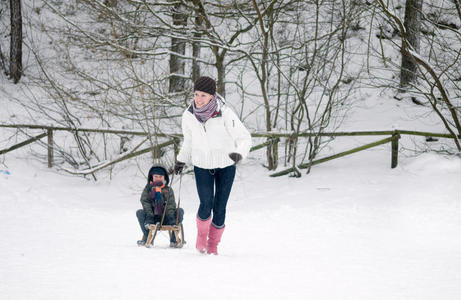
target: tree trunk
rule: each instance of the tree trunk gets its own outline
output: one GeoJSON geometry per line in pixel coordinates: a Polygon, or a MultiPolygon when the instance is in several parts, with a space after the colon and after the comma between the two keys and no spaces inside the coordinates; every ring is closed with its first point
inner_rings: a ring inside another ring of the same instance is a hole
{"type": "MultiPolygon", "coordinates": [[[[418,54],[420,51],[420,36],[421,20],[422,0],[406,0],[404,26],[405,26],[406,34],[404,37],[418,54]]],[[[402,53],[401,71],[400,82],[400,87],[404,88],[411,83],[416,81],[417,76],[417,65],[414,59],[410,56],[402,53]]]]}
{"type": "MultiPolygon", "coordinates": [[[[192,44],[192,54],[193,58],[192,65],[192,81],[195,82],[195,81],[199,76],[200,78],[200,65],[198,61],[200,57],[201,49],[201,43],[195,40],[192,44]]],[[[198,32],[194,33],[194,37],[196,40],[200,39],[201,35],[200,31],[202,28],[203,22],[203,18],[199,13],[197,9],[196,11],[195,24],[195,30],[198,32]]]]}
{"type": "MultiPolygon", "coordinates": [[[[271,119],[271,107],[269,101],[269,95],[267,90],[269,77],[268,74],[268,65],[269,49],[270,45],[269,40],[269,30],[272,30],[273,23],[269,23],[265,24],[264,21],[263,16],[257,4],[256,0],[253,0],[253,6],[257,14],[262,36],[261,49],[262,54],[261,55],[260,70],[260,75],[257,76],[260,83],[261,90],[265,108],[266,112],[266,131],[270,132],[272,128],[271,119]]],[[[268,145],[266,153],[268,165],[268,170],[275,170],[277,163],[277,159],[274,155],[275,149],[272,144],[268,145]]],[[[272,11],[272,6],[266,9],[267,15],[271,18],[272,11]]],[[[258,70],[255,71],[259,72],[258,70]]]]}
{"type": "MultiPolygon", "coordinates": [[[[170,68],[169,92],[179,92],[184,91],[185,85],[185,80],[184,76],[185,72],[185,61],[183,57],[180,57],[185,55],[185,51],[186,41],[183,39],[173,37],[171,40],[171,50],[169,66],[170,68]]],[[[173,17],[173,24],[175,27],[180,26],[187,26],[187,14],[184,10],[184,6],[180,4],[176,4],[174,8],[173,17]]]]}
{"type": "MultiPolygon", "coordinates": [[[[201,46],[200,42],[193,42],[192,47],[193,58],[192,67],[192,81],[195,82],[195,81],[199,76],[200,78],[200,66],[198,60],[200,58],[201,46]]],[[[197,34],[193,35],[197,37],[197,34]]]]}
{"type": "Polygon", "coordinates": [[[0,46],[0,69],[4,71],[7,76],[8,74],[8,72],[6,68],[5,61],[2,50],[1,45],[0,46]]]}
{"type": "Polygon", "coordinates": [[[10,13],[11,27],[10,50],[10,75],[16,84],[20,80],[22,73],[22,27],[21,4],[21,0],[10,0],[10,13]]]}
{"type": "Polygon", "coordinates": [[[224,56],[222,52],[221,54],[216,56],[216,60],[217,78],[217,92],[224,97],[225,97],[225,72],[226,66],[224,63],[224,56]]]}
{"type": "Polygon", "coordinates": [[[458,14],[459,19],[461,20],[461,1],[459,0],[453,0],[454,3],[456,7],[458,14]]]}

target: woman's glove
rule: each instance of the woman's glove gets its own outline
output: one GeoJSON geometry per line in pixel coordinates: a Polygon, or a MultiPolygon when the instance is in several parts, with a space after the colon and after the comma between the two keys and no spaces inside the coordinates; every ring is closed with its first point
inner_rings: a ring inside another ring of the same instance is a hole
{"type": "Polygon", "coordinates": [[[242,155],[238,153],[233,152],[229,154],[229,157],[233,160],[235,165],[240,161],[242,160],[242,155]]]}
{"type": "Polygon", "coordinates": [[[185,165],[185,163],[178,161],[177,161],[174,167],[174,174],[181,174],[185,165]]]}

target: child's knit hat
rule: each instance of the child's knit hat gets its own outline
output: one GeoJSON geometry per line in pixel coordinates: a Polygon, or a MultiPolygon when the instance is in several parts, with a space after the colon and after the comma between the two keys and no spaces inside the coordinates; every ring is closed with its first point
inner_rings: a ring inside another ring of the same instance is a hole
{"type": "Polygon", "coordinates": [[[148,179],[147,177],[148,183],[152,182],[154,173],[155,174],[160,175],[163,175],[165,178],[165,182],[167,186],[169,183],[169,177],[166,168],[162,165],[153,165],[150,169],[148,173],[148,179]]]}

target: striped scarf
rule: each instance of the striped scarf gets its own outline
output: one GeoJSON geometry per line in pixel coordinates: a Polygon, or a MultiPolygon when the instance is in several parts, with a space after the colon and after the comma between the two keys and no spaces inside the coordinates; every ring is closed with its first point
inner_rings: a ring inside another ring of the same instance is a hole
{"type": "Polygon", "coordinates": [[[150,197],[154,207],[154,215],[162,215],[163,213],[163,205],[162,190],[165,186],[166,185],[162,183],[164,182],[158,182],[154,181],[152,184],[151,188],[150,197]]]}
{"type": "Polygon", "coordinates": [[[216,112],[218,105],[216,98],[216,96],[214,96],[209,103],[204,106],[200,108],[195,107],[195,103],[193,100],[193,112],[195,116],[199,122],[204,123],[213,116],[216,112]]]}

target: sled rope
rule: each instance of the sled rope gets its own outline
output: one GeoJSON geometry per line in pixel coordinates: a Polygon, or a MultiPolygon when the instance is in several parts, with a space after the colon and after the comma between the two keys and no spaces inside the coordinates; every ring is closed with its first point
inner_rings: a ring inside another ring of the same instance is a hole
{"type": "Polygon", "coordinates": [[[178,225],[179,217],[180,202],[181,198],[181,193],[182,177],[182,172],[180,175],[179,181],[178,198],[177,214],[176,221],[176,225],[178,225]]]}

